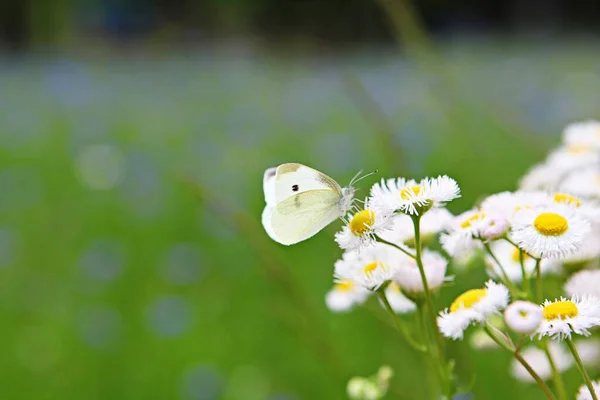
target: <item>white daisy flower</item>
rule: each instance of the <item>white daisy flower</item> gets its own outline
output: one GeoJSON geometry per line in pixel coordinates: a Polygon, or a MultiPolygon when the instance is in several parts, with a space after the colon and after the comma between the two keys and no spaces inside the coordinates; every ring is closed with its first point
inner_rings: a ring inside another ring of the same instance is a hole
{"type": "Polygon", "coordinates": [[[509,300],[509,291],[504,285],[498,284],[492,281],[487,281],[485,288],[468,290],[456,298],[449,308],[440,313],[437,319],[437,322],[441,332],[444,336],[455,340],[463,338],[465,330],[472,324],[481,323],[494,314],[505,308],[509,300]]]}
{"type": "Polygon", "coordinates": [[[572,207],[577,209],[583,217],[591,221],[597,222],[596,221],[600,220],[600,208],[597,202],[592,201],[578,198],[578,197],[571,194],[566,193],[556,192],[551,196],[554,203],[559,204],[564,204],[572,207]]]}
{"type": "Polygon", "coordinates": [[[590,147],[600,149],[600,122],[593,120],[587,120],[569,124],[563,132],[563,142],[568,145],[573,146],[579,146],[590,147]]]}
{"type": "Polygon", "coordinates": [[[574,296],[570,299],[562,298],[552,301],[546,300],[542,306],[543,318],[542,323],[535,333],[540,338],[547,336],[561,340],[566,338],[570,338],[573,333],[586,336],[590,335],[589,329],[594,327],[600,325],[600,300],[593,296],[584,295],[580,297],[574,296]]]}
{"type": "Polygon", "coordinates": [[[597,167],[594,167],[576,171],[574,171],[563,179],[559,187],[562,191],[586,198],[600,199],[600,169],[597,167]]]}
{"type": "Polygon", "coordinates": [[[412,301],[402,294],[400,287],[396,283],[392,281],[385,289],[385,294],[388,301],[391,307],[396,313],[401,314],[409,313],[415,311],[416,305],[412,301]]]}
{"type": "Polygon", "coordinates": [[[526,191],[549,190],[556,187],[563,172],[558,169],[555,165],[546,162],[534,166],[519,180],[519,189],[526,191]]]}
{"type": "MultiPolygon", "coordinates": [[[[446,208],[434,208],[422,216],[420,223],[420,231],[422,243],[425,245],[433,240],[434,236],[446,228],[453,217],[451,213],[446,208]]],[[[398,244],[405,244],[410,246],[414,246],[414,228],[412,219],[408,215],[402,214],[398,214],[393,217],[393,229],[381,233],[380,237],[391,243],[398,244]]]]}
{"type": "Polygon", "coordinates": [[[499,219],[505,219],[511,222],[518,211],[535,208],[551,204],[551,198],[547,193],[539,191],[528,192],[520,191],[515,192],[503,192],[492,195],[486,198],[482,203],[480,209],[487,215],[499,219]]]}
{"type": "Polygon", "coordinates": [[[564,289],[569,296],[573,296],[580,295],[578,296],[589,295],[600,298],[600,270],[582,270],[572,275],[565,284],[564,289]]]}
{"type": "Polygon", "coordinates": [[[581,217],[574,208],[568,206],[555,204],[547,207],[520,211],[515,215],[511,235],[512,240],[528,253],[535,257],[546,258],[560,258],[573,253],[581,247],[585,237],[589,234],[591,228],[589,222],[581,217]]]}
{"type": "MultiPolygon", "coordinates": [[[[428,285],[430,290],[435,290],[442,286],[444,282],[448,261],[440,254],[434,251],[424,250],[422,254],[422,259],[424,270],[428,285]]],[[[422,293],[424,289],[419,269],[415,259],[405,256],[399,266],[396,274],[394,280],[405,292],[414,293],[422,293]]]]}
{"type": "Polygon", "coordinates": [[[432,208],[442,207],[446,203],[456,198],[460,197],[460,190],[455,180],[445,175],[434,178],[425,178],[418,182],[414,180],[407,180],[403,178],[383,180],[372,187],[370,194],[373,200],[373,203],[393,211],[399,210],[409,215],[421,215],[432,208]]]}
{"type": "Polygon", "coordinates": [[[585,145],[569,145],[565,146],[562,146],[550,153],[547,159],[547,163],[555,166],[563,174],[567,172],[591,166],[597,165],[600,161],[600,153],[597,148],[585,145]]]}
{"type": "MultiPolygon", "coordinates": [[[[589,389],[586,384],[583,384],[579,389],[577,395],[576,400],[593,400],[592,394],[591,394],[589,389]]],[[[600,381],[594,381],[593,380],[592,385],[596,394],[596,395],[600,395],[600,381]]]]}
{"type": "Polygon", "coordinates": [[[372,207],[368,199],[365,203],[365,209],[347,216],[348,223],[340,231],[335,234],[335,240],[342,249],[347,250],[356,250],[374,243],[376,241],[375,236],[379,235],[393,227],[393,222],[392,215],[387,210],[376,207],[372,207]]]}
{"type": "MultiPolygon", "coordinates": [[[[535,347],[528,347],[520,353],[526,361],[539,376],[542,380],[547,381],[552,378],[552,369],[547,356],[543,350],[535,347]]],[[[567,370],[572,366],[574,361],[571,355],[563,345],[557,342],[549,342],[548,349],[555,363],[556,367],[559,372],[563,372],[567,370]]],[[[528,383],[535,383],[534,379],[528,371],[515,358],[512,363],[512,375],[520,381],[528,383]]]]}
{"type": "Polygon", "coordinates": [[[539,306],[533,303],[526,301],[515,301],[508,306],[504,312],[504,319],[508,327],[516,333],[525,334],[530,334],[537,330],[543,319],[543,313],[539,306]]]}
{"type": "Polygon", "coordinates": [[[370,294],[371,292],[349,280],[342,280],[337,282],[334,286],[326,295],[325,299],[327,307],[334,312],[343,312],[351,310],[356,305],[364,303],[370,294]]]}
{"type": "Polygon", "coordinates": [[[400,260],[407,256],[399,250],[391,246],[379,243],[375,243],[358,251],[348,251],[344,253],[342,259],[337,261],[334,266],[334,276],[337,281],[351,281],[362,287],[371,290],[377,290],[381,285],[390,280],[398,271],[400,260]]]}
{"type": "Polygon", "coordinates": [[[514,217],[519,210],[535,208],[549,203],[550,199],[548,195],[542,192],[501,192],[488,197],[482,202],[480,210],[487,217],[482,220],[482,224],[479,230],[479,235],[482,239],[495,240],[504,237],[508,232],[514,217]]]}
{"type": "Polygon", "coordinates": [[[440,235],[440,242],[445,251],[452,257],[465,255],[474,249],[480,246],[479,237],[481,237],[481,231],[489,225],[489,221],[486,214],[476,209],[472,209],[455,217],[450,223],[450,227],[448,233],[440,235]]]}

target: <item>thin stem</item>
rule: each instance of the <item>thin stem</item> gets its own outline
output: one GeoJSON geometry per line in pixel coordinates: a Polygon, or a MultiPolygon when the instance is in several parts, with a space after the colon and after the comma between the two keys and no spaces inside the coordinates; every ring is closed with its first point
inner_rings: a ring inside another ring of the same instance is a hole
{"type": "Polygon", "coordinates": [[[574,344],[570,338],[568,338],[565,340],[575,360],[579,370],[580,371],[591,394],[593,400],[598,400],[593,384],[583,364],[579,354],[574,344]]]}
{"type": "Polygon", "coordinates": [[[518,292],[517,288],[513,285],[512,281],[511,281],[502,265],[491,249],[491,248],[488,243],[482,240],[483,241],[481,241],[486,251],[494,261],[499,268],[502,274],[503,278],[503,280],[505,284],[513,294],[517,294],[518,292]]]}
{"type": "MultiPolygon", "coordinates": [[[[415,249],[416,253],[415,260],[419,269],[428,310],[428,314],[431,320],[431,328],[437,350],[437,356],[438,356],[443,369],[440,376],[442,385],[448,385],[448,392],[452,391],[450,382],[452,377],[447,377],[445,371],[446,367],[444,345],[437,323],[436,316],[437,314],[433,299],[432,293],[429,287],[422,259],[422,247],[420,231],[420,215],[412,216],[414,229],[415,249]]],[[[449,392],[450,398],[452,398],[452,393],[449,392]]]]}
{"type": "Polygon", "coordinates": [[[565,387],[564,381],[560,372],[557,367],[553,357],[549,350],[548,344],[546,340],[542,340],[540,345],[545,353],[549,362],[552,372],[554,386],[558,394],[559,400],[567,400],[568,396],[565,387]]]}
{"type": "Polygon", "coordinates": [[[423,344],[416,342],[405,328],[399,319],[397,315],[391,306],[383,289],[377,290],[378,295],[385,308],[392,317],[394,324],[396,328],[402,335],[407,342],[416,350],[422,352],[427,352],[427,348],[423,344]]]}
{"type": "Polygon", "coordinates": [[[517,247],[516,248],[518,249],[519,253],[519,259],[522,275],[523,284],[523,288],[527,294],[527,298],[531,298],[531,288],[529,282],[529,275],[526,270],[525,267],[525,261],[524,263],[525,254],[523,250],[517,247]]]}
{"type": "Polygon", "coordinates": [[[557,400],[556,398],[550,389],[537,373],[533,369],[530,365],[514,347],[505,341],[500,339],[496,335],[489,327],[485,324],[484,329],[491,339],[499,345],[511,353],[517,360],[528,372],[533,378],[544,393],[548,400],[557,400]]]}
{"type": "Polygon", "coordinates": [[[543,300],[542,276],[541,273],[541,259],[536,259],[535,269],[536,273],[536,300],[540,305],[543,300]]]}
{"type": "Polygon", "coordinates": [[[414,259],[415,259],[415,254],[413,254],[406,249],[401,247],[378,236],[376,236],[376,240],[381,243],[386,244],[392,246],[401,251],[408,256],[414,259]]]}

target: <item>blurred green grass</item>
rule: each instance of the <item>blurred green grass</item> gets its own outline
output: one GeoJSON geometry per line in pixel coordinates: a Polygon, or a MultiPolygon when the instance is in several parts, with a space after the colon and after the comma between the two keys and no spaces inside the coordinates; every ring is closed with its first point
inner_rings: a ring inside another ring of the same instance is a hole
{"type": "MultiPolygon", "coordinates": [[[[0,62],[0,321],[2,397],[9,399],[142,399],[215,399],[236,400],[343,399],[346,380],[354,375],[369,375],[384,363],[395,369],[393,398],[423,399],[428,391],[425,364],[399,340],[374,301],[348,315],[331,315],[322,301],[332,282],[332,264],[341,254],[332,239],[337,223],[307,242],[285,249],[268,240],[258,222],[263,205],[262,174],[265,168],[289,161],[306,163],[345,183],[359,170],[380,169],[380,177],[449,174],[460,183],[464,197],[449,206],[453,212],[463,211],[484,194],[515,188],[518,177],[543,157],[569,120],[598,116],[600,80],[596,70],[600,56],[588,42],[482,41],[478,43],[447,43],[441,55],[444,80],[386,48],[314,57],[275,57],[261,53],[211,52],[207,54],[140,54],[53,58],[34,56],[0,62]],[[110,145],[109,157],[91,162],[92,177],[82,175],[81,164],[91,145],[110,145]],[[352,87],[352,78],[360,83],[391,131],[380,131],[377,118],[352,87]],[[217,205],[198,200],[198,190],[217,196],[217,205]],[[92,190],[97,179],[108,181],[108,190],[92,190]]],[[[464,383],[477,374],[473,395],[478,399],[541,399],[537,390],[509,378],[507,355],[469,351],[467,342],[450,345],[464,383]]],[[[446,290],[438,304],[447,304],[457,292],[485,281],[482,271],[457,276],[456,285],[446,290]]],[[[362,196],[373,180],[362,183],[362,196]]],[[[570,388],[578,382],[569,375],[570,388]]]]}

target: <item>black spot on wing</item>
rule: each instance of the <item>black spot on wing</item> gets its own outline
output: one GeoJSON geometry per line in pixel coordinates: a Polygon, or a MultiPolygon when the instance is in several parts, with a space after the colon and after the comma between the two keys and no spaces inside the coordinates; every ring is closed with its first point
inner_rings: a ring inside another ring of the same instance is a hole
{"type": "Polygon", "coordinates": [[[292,190],[295,192],[297,192],[299,190],[299,186],[296,184],[292,186],[292,190]]]}

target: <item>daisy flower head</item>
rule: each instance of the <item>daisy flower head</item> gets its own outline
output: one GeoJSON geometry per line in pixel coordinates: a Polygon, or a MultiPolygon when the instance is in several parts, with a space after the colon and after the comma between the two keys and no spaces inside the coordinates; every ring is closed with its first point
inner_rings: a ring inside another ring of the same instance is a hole
{"type": "Polygon", "coordinates": [[[472,324],[485,322],[491,316],[498,313],[507,306],[509,299],[509,291],[504,285],[498,284],[492,281],[488,281],[484,288],[468,290],[456,298],[449,308],[440,313],[437,319],[437,322],[441,332],[444,336],[455,340],[463,338],[465,330],[472,324]]]}
{"type": "Polygon", "coordinates": [[[364,303],[370,294],[370,292],[366,289],[349,280],[339,280],[334,286],[326,295],[325,300],[327,307],[333,312],[343,312],[351,310],[356,305],[364,303]]]}
{"type": "Polygon", "coordinates": [[[402,293],[400,287],[396,283],[392,281],[385,289],[385,294],[388,301],[391,307],[396,313],[400,314],[404,314],[412,312],[416,310],[416,305],[402,293]]]}
{"type": "Polygon", "coordinates": [[[585,238],[590,232],[590,224],[587,220],[583,219],[576,209],[562,204],[557,204],[533,209],[528,209],[518,212],[515,216],[510,237],[522,249],[532,256],[540,258],[560,258],[577,251],[582,245],[585,238]]]}
{"type": "MultiPolygon", "coordinates": [[[[424,292],[423,282],[421,278],[420,271],[416,261],[409,257],[404,257],[398,268],[396,275],[394,277],[394,282],[407,293],[415,294],[419,294],[424,292]]],[[[441,287],[445,280],[445,276],[448,262],[442,255],[436,252],[428,250],[424,250],[422,257],[423,266],[428,285],[431,290],[435,290],[441,287]]]]}
{"type": "Polygon", "coordinates": [[[543,321],[535,333],[540,338],[547,336],[561,340],[566,338],[570,338],[573,333],[586,336],[590,335],[589,329],[594,327],[600,325],[600,300],[593,296],[586,295],[582,296],[574,296],[568,299],[562,297],[553,301],[546,300],[542,306],[543,321]]]}
{"type": "Polygon", "coordinates": [[[600,168],[596,167],[591,167],[585,169],[574,171],[565,177],[559,186],[562,191],[586,198],[600,199],[600,168]]]}
{"type": "Polygon", "coordinates": [[[537,330],[542,321],[543,317],[542,311],[538,305],[527,301],[515,301],[508,306],[504,312],[504,319],[508,327],[516,333],[525,334],[530,334],[537,330]]]}
{"type": "Polygon", "coordinates": [[[505,219],[511,222],[517,212],[527,209],[531,209],[550,204],[551,200],[550,196],[541,191],[533,191],[529,192],[521,191],[515,192],[503,192],[491,195],[484,200],[481,204],[481,211],[487,215],[497,219],[505,219]]]}
{"type": "Polygon", "coordinates": [[[364,205],[364,209],[348,215],[346,219],[348,222],[344,225],[342,229],[335,234],[335,240],[342,249],[347,250],[356,250],[374,243],[376,241],[375,236],[380,235],[387,230],[391,229],[393,226],[392,214],[384,208],[376,207],[372,207],[368,198],[364,205]]]}
{"type": "Polygon", "coordinates": [[[358,251],[348,251],[344,253],[342,259],[337,261],[334,266],[334,277],[337,282],[344,281],[351,281],[363,288],[370,290],[377,290],[381,285],[390,280],[397,273],[400,262],[407,256],[399,250],[391,246],[379,243],[375,243],[358,251]]]}
{"type": "Polygon", "coordinates": [[[582,270],[572,275],[565,284],[564,289],[569,296],[573,296],[580,295],[578,296],[591,295],[600,298],[600,270],[582,270]]]}
{"type": "MultiPolygon", "coordinates": [[[[425,245],[433,240],[434,236],[445,229],[454,216],[445,208],[434,208],[422,216],[420,222],[420,231],[422,243],[425,245]]],[[[382,233],[381,237],[386,240],[393,243],[414,246],[414,227],[412,219],[408,215],[402,214],[398,214],[393,216],[393,225],[392,229],[382,233]]]]}
{"type": "Polygon", "coordinates": [[[446,203],[456,198],[460,197],[460,190],[456,181],[446,175],[435,178],[424,178],[418,182],[414,180],[408,180],[403,178],[383,180],[372,187],[370,193],[374,203],[394,211],[398,210],[408,215],[422,215],[430,209],[442,207],[446,203]]]}
{"type": "MultiPolygon", "coordinates": [[[[552,378],[552,369],[547,356],[543,350],[535,347],[529,347],[522,351],[521,355],[539,376],[542,380],[546,381],[552,378]]],[[[563,345],[557,342],[549,342],[548,349],[555,363],[556,367],[559,372],[563,372],[569,369],[573,364],[573,359],[570,354],[563,345]]],[[[521,363],[514,359],[512,363],[512,375],[520,381],[528,383],[535,383],[534,379],[529,372],[525,369],[521,363]]]]}
{"type": "MultiPolygon", "coordinates": [[[[577,395],[576,400],[593,400],[592,394],[586,384],[583,384],[579,389],[577,395]]],[[[600,381],[593,381],[592,384],[594,390],[597,395],[600,394],[600,381]]]]}
{"type": "Polygon", "coordinates": [[[554,166],[563,174],[575,170],[591,166],[596,165],[600,162],[600,154],[597,149],[588,145],[577,145],[574,144],[562,146],[550,153],[547,159],[548,163],[554,166]]]}
{"type": "Polygon", "coordinates": [[[520,179],[519,184],[520,190],[529,191],[548,190],[556,186],[562,173],[555,165],[546,162],[534,166],[520,179]]]}
{"type": "Polygon", "coordinates": [[[572,207],[578,210],[582,216],[590,221],[596,222],[600,220],[600,207],[597,202],[592,201],[580,198],[574,195],[566,193],[560,192],[556,192],[551,195],[552,201],[557,204],[564,204],[572,207]]]}
{"type": "Polygon", "coordinates": [[[489,225],[489,221],[485,213],[477,209],[472,209],[453,218],[449,225],[448,232],[440,236],[440,241],[445,251],[451,256],[461,256],[466,254],[480,245],[478,240],[481,236],[481,231],[489,225]]]}
{"type": "Polygon", "coordinates": [[[563,142],[569,146],[580,146],[600,149],[600,122],[593,120],[587,120],[569,124],[563,131],[563,142]]]}
{"type": "Polygon", "coordinates": [[[507,219],[511,218],[519,204],[519,199],[517,193],[506,191],[487,196],[481,203],[480,210],[486,214],[495,215],[507,219]]]}

